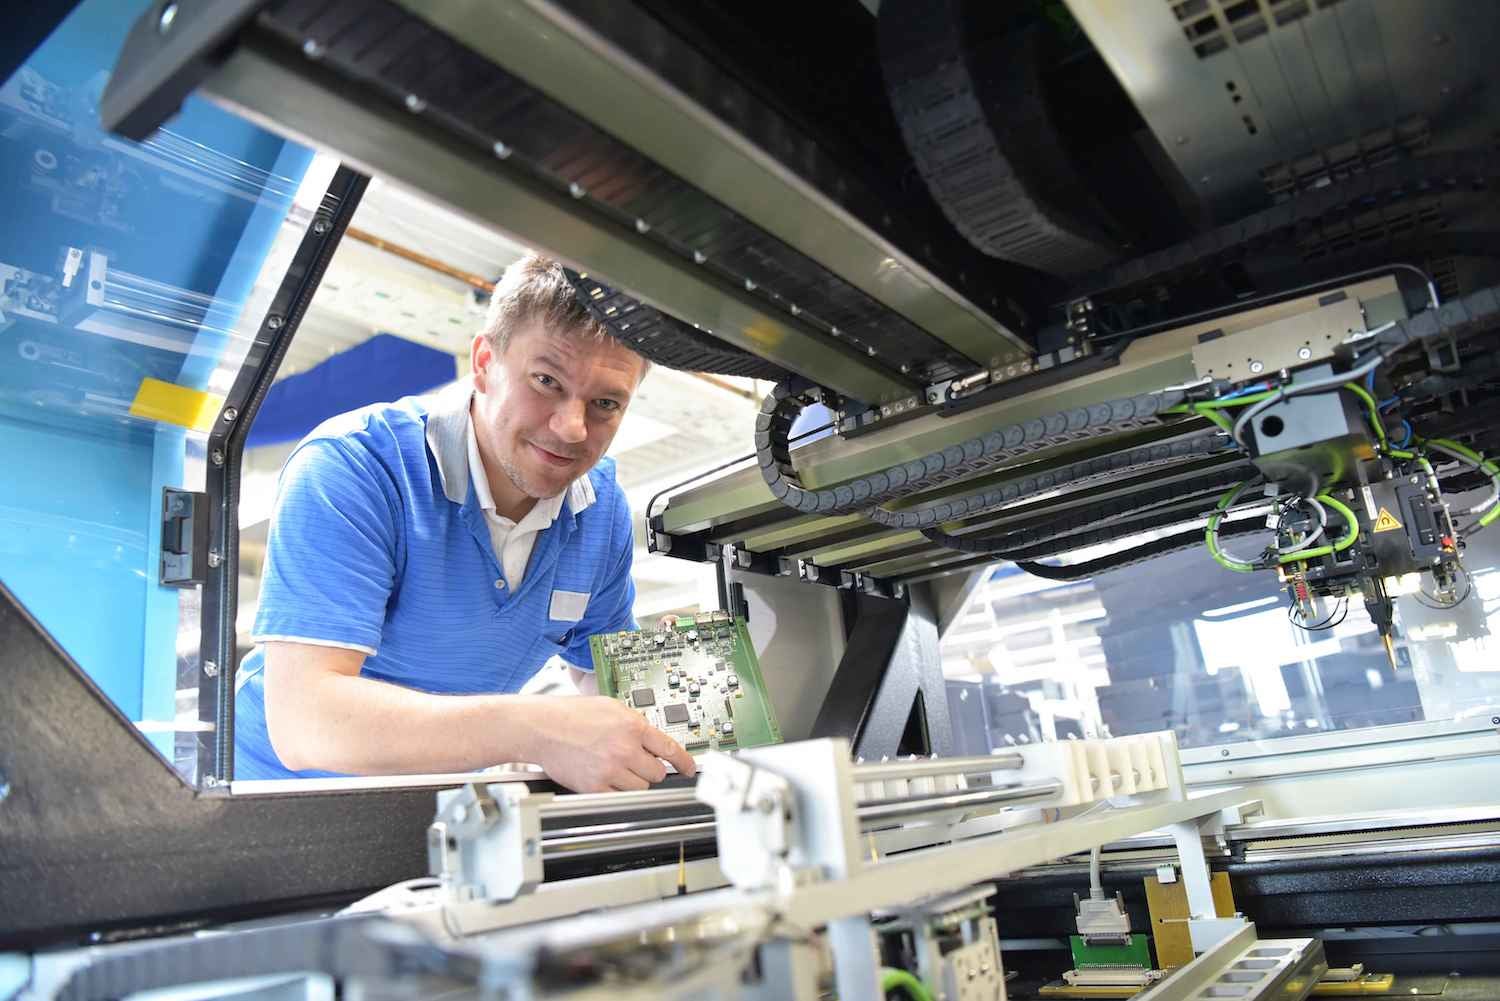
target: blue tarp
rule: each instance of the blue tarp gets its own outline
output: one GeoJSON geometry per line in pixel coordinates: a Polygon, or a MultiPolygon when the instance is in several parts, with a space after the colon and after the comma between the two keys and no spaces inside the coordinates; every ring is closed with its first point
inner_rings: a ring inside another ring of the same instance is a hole
{"type": "Polygon", "coordinates": [[[325,419],[372,403],[393,401],[404,396],[422,393],[455,379],[456,372],[455,356],[393,335],[380,334],[352,348],[331,357],[309,370],[286,378],[273,385],[256,416],[246,443],[252,447],[298,441],[325,419]]]}

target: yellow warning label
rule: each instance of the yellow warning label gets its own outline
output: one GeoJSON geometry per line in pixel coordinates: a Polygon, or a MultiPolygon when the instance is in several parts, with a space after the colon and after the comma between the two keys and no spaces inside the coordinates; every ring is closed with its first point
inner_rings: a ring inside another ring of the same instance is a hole
{"type": "Polygon", "coordinates": [[[1390,513],[1388,509],[1382,506],[1374,523],[1373,530],[1375,533],[1398,530],[1404,526],[1390,513]]]}

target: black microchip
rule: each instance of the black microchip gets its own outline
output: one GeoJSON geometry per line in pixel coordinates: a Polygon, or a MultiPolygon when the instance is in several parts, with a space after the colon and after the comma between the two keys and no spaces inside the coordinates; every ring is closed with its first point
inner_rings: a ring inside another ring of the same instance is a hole
{"type": "Polygon", "coordinates": [[[676,724],[687,723],[689,720],[689,712],[687,706],[681,704],[675,703],[664,705],[664,717],[666,722],[670,724],[676,724]]]}
{"type": "Polygon", "coordinates": [[[649,688],[637,688],[632,691],[631,696],[632,704],[636,707],[643,707],[650,706],[655,704],[655,694],[653,689],[649,688]]]}

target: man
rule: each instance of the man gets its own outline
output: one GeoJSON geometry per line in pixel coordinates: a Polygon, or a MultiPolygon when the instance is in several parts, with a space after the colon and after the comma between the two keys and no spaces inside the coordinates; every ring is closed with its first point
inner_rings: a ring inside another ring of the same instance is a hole
{"type": "Polygon", "coordinates": [[[240,670],[236,708],[236,778],[464,771],[508,761],[538,762],[558,782],[577,791],[644,789],[667,775],[663,760],[692,775],[695,764],[679,744],[613,698],[513,695],[554,654],[567,661],[582,690],[593,693],[589,636],[633,627],[632,534],[628,504],[603,456],[649,363],[605,333],[576,299],[559,265],[531,255],[508,268],[493,296],[484,330],[471,343],[472,376],[437,394],[368,407],[327,421],[296,447],[281,474],[253,638],[257,645],[240,670]]]}

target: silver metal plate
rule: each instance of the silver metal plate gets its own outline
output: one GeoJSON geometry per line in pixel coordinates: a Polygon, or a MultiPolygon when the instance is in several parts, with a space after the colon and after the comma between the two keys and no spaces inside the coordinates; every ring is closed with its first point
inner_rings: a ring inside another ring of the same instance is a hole
{"type": "Polygon", "coordinates": [[[1399,148],[1403,124],[1421,118],[1433,124],[1432,149],[1482,148],[1486,130],[1500,115],[1500,92],[1491,85],[1493,55],[1500,43],[1500,6],[1461,0],[1066,0],[1067,5],[1124,87],[1184,178],[1218,221],[1226,221],[1267,203],[1261,169],[1293,161],[1387,129],[1399,148]]]}
{"type": "Polygon", "coordinates": [[[1198,377],[1241,381],[1309,364],[1330,357],[1338,344],[1354,333],[1365,330],[1364,312],[1357,300],[1346,298],[1338,302],[1309,312],[1287,317],[1235,334],[1212,338],[1195,345],[1192,352],[1194,368],[1198,377]]]}

